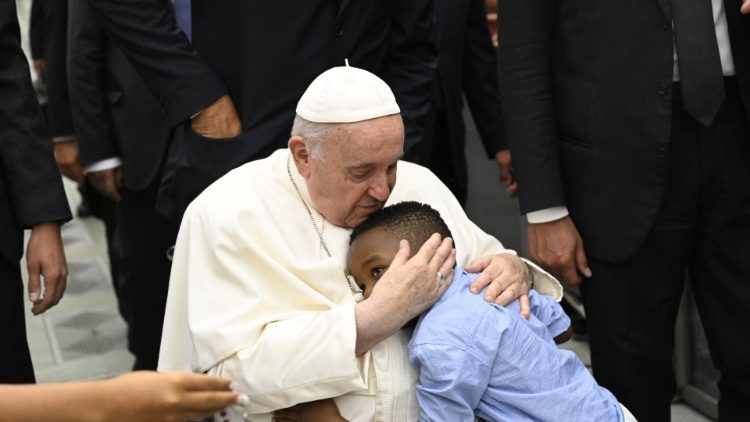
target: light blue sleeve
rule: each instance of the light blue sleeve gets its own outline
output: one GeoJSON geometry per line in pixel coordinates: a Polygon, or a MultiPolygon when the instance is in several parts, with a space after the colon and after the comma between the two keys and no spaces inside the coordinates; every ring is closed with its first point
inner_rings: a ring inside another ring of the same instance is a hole
{"type": "Polygon", "coordinates": [[[529,296],[531,310],[532,314],[546,326],[553,338],[565,332],[570,325],[570,320],[560,305],[552,298],[548,296],[542,295],[532,291],[529,296]]]}
{"type": "Polygon", "coordinates": [[[417,397],[421,410],[420,421],[441,421],[472,422],[475,418],[474,411],[485,391],[489,382],[491,368],[471,353],[452,345],[430,344],[422,344],[413,347],[411,351],[411,361],[420,374],[417,386],[417,397]]]}

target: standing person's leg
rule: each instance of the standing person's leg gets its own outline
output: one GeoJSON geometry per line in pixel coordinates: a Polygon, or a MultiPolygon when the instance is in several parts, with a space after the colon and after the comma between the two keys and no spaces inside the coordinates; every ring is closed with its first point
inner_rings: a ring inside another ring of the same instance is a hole
{"type": "Polygon", "coordinates": [[[675,320],[685,280],[684,260],[692,228],[666,227],[656,231],[634,259],[622,264],[612,264],[589,258],[588,262],[594,276],[582,284],[582,296],[587,315],[592,366],[596,380],[615,395],[641,422],[670,421],[670,403],[676,392],[675,380],[672,362],[675,320]]]}
{"type": "Polygon", "coordinates": [[[670,421],[670,403],[676,392],[673,364],[674,333],[676,317],[685,281],[686,265],[695,231],[700,183],[699,167],[698,126],[675,106],[673,117],[669,159],[669,166],[663,199],[654,225],[645,242],[633,258],[623,263],[609,263],[590,257],[588,261],[593,274],[592,278],[583,282],[581,289],[587,316],[593,373],[598,382],[609,390],[642,422],[670,421]]]}
{"type": "Polygon", "coordinates": [[[26,335],[24,307],[25,301],[25,295],[19,265],[9,262],[7,258],[0,254],[0,329],[2,329],[2,339],[0,343],[0,383],[35,383],[35,378],[26,335]]]}
{"type": "Polygon", "coordinates": [[[451,143],[451,135],[448,123],[448,117],[444,111],[439,110],[435,112],[434,131],[431,149],[431,155],[427,166],[452,192],[462,206],[466,204],[468,193],[468,187],[466,181],[466,175],[462,178],[458,173],[459,169],[456,169],[454,147],[451,143]]]}
{"type": "Polygon", "coordinates": [[[713,362],[722,373],[718,384],[721,396],[719,403],[719,421],[746,420],[750,415],[750,361],[747,357],[750,349],[750,241],[750,130],[746,112],[739,97],[739,88],[727,85],[727,99],[714,124],[701,140],[704,181],[701,198],[701,209],[690,267],[696,302],[706,334],[713,362]]]}
{"type": "Polygon", "coordinates": [[[177,228],[155,212],[156,191],[161,178],[157,178],[145,191],[136,191],[122,190],[118,216],[118,228],[116,238],[120,259],[120,271],[119,278],[122,307],[127,315],[129,348],[136,357],[134,369],[156,369],[158,357],[171,264],[166,255],[167,249],[175,243],[177,228]]]}

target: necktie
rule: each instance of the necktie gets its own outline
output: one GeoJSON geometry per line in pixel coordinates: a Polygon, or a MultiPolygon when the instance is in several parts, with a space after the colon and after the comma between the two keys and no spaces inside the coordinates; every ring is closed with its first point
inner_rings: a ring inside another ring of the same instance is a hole
{"type": "Polygon", "coordinates": [[[173,3],[177,22],[180,27],[189,39],[192,40],[192,31],[191,8],[191,0],[174,0],[173,3]]]}
{"type": "Polygon", "coordinates": [[[711,0],[672,0],[671,4],[674,24],[674,33],[678,62],[684,109],[701,124],[707,127],[711,125],[724,99],[724,85],[721,64],[715,30],[711,0]]]}

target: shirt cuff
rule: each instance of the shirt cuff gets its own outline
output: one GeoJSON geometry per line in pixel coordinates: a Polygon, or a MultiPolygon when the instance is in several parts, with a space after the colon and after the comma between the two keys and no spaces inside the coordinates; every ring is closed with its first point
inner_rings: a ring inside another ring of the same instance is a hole
{"type": "Polygon", "coordinates": [[[58,143],[69,142],[75,142],[75,138],[74,135],[65,135],[63,136],[59,136],[53,137],[52,141],[53,141],[54,144],[58,143]]]}
{"type": "Polygon", "coordinates": [[[110,158],[98,161],[90,165],[85,167],[84,172],[86,174],[108,170],[110,170],[121,166],[122,163],[119,157],[110,158]]]}
{"type": "Polygon", "coordinates": [[[556,206],[549,208],[540,210],[526,213],[528,223],[533,224],[545,223],[558,220],[570,215],[566,206],[556,206]]]}

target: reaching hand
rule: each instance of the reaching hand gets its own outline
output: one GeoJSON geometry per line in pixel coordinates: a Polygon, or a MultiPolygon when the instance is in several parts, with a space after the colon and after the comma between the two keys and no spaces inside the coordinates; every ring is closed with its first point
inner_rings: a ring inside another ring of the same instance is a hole
{"type": "Polygon", "coordinates": [[[79,151],[77,143],[74,141],[66,141],[64,142],[59,142],[54,144],[56,161],[61,172],[64,176],[78,183],[84,182],[84,169],[79,160],[79,151]]]}
{"type": "Polygon", "coordinates": [[[526,318],[530,315],[530,309],[528,295],[530,284],[530,277],[528,267],[518,256],[506,253],[483,257],[473,261],[470,265],[465,268],[467,272],[481,272],[469,289],[476,294],[486,287],[485,300],[504,306],[515,300],[519,299],[522,316],[526,318]]]}
{"type": "Polygon", "coordinates": [[[571,286],[579,285],[582,280],[579,273],[590,279],[592,273],[588,265],[582,239],[569,215],[561,219],[547,223],[529,224],[528,228],[529,250],[532,259],[548,269],[552,274],[571,286]]]}
{"type": "Polygon", "coordinates": [[[29,277],[28,289],[29,299],[32,303],[32,313],[37,316],[57,304],[62,297],[66,286],[67,274],[67,267],[60,232],[60,225],[56,222],[45,222],[33,226],[28,244],[26,257],[29,277]],[[42,291],[42,277],[44,286],[42,291]]]}
{"type": "Polygon", "coordinates": [[[242,132],[241,123],[234,105],[232,101],[228,95],[224,95],[192,119],[191,126],[194,131],[204,137],[209,138],[232,138],[237,136],[242,132]]]}
{"type": "Polygon", "coordinates": [[[510,198],[516,197],[518,187],[514,175],[514,170],[510,150],[506,148],[501,150],[496,153],[495,158],[499,168],[499,177],[501,182],[505,187],[510,198]]]}
{"type": "Polygon", "coordinates": [[[740,10],[742,14],[746,14],[750,13],[750,0],[743,0],[743,2],[740,10]]]}
{"type": "Polygon", "coordinates": [[[223,378],[200,374],[173,372],[159,373],[147,371],[138,371],[123,375],[107,381],[108,385],[102,388],[104,399],[102,405],[105,411],[106,420],[114,420],[126,422],[153,422],[193,420],[208,416],[233,404],[247,404],[247,397],[230,390],[230,381],[223,378]]]}
{"type": "Polygon", "coordinates": [[[87,176],[89,181],[94,188],[102,194],[116,202],[119,202],[120,198],[119,188],[121,187],[121,181],[122,177],[121,170],[118,166],[117,168],[89,173],[87,176]]]}

